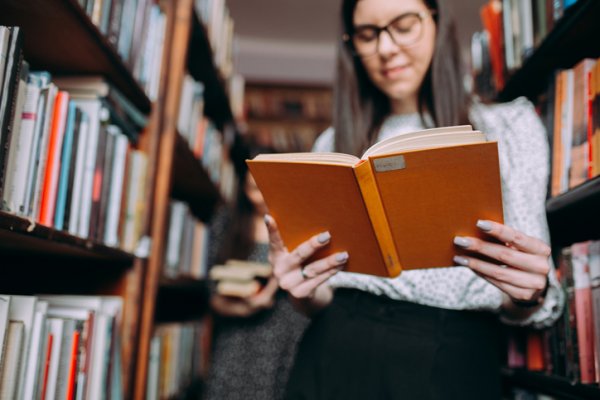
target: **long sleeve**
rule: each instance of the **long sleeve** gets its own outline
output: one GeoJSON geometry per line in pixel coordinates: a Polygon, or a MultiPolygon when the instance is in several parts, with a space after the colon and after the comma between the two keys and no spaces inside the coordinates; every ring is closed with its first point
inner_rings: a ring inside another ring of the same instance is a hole
{"type": "MultiPolygon", "coordinates": [[[[502,171],[503,199],[505,210],[505,223],[527,234],[549,242],[549,236],[545,211],[545,204],[549,175],[549,150],[547,134],[531,103],[523,97],[509,103],[487,106],[476,103],[471,114],[471,118],[476,127],[486,133],[489,139],[498,141],[500,161],[502,171]]],[[[556,278],[554,267],[549,274],[550,286],[542,307],[524,320],[515,320],[501,314],[503,322],[514,325],[531,325],[539,328],[551,325],[557,320],[562,312],[564,301],[564,295],[556,278]]]]}

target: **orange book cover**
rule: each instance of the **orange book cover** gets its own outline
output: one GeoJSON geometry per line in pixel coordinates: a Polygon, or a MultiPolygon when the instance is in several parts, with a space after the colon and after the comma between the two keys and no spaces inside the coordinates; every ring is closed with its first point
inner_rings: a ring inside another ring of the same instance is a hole
{"type": "Polygon", "coordinates": [[[260,155],[247,163],[264,197],[270,213],[276,220],[287,248],[291,250],[312,236],[327,230],[332,236],[330,244],[314,255],[313,260],[340,251],[348,251],[350,256],[346,271],[388,277],[398,276],[402,270],[424,268],[453,266],[453,256],[462,253],[453,243],[454,236],[482,236],[475,224],[479,218],[503,222],[503,213],[497,147],[496,142],[486,142],[483,134],[465,127],[433,129],[401,135],[376,144],[363,155],[363,159],[336,153],[301,153],[260,155]]]}
{"type": "Polygon", "coordinates": [[[544,347],[543,343],[542,332],[538,331],[528,331],[527,334],[527,355],[526,353],[527,369],[530,371],[543,371],[545,367],[544,358],[544,347]]]}
{"type": "Polygon", "coordinates": [[[72,400],[75,398],[76,388],[76,383],[78,367],[78,356],[79,348],[80,332],[76,330],[73,332],[73,336],[71,348],[71,352],[67,382],[67,387],[66,400],[72,400]]]}
{"type": "Polygon", "coordinates": [[[561,72],[556,75],[555,89],[554,120],[552,146],[552,161],[551,184],[551,194],[553,197],[558,195],[562,192],[561,187],[563,166],[562,168],[563,160],[562,129],[562,114],[565,73],[561,72]]]}
{"type": "Polygon", "coordinates": [[[58,92],[54,106],[48,148],[48,155],[43,182],[43,186],[39,219],[40,223],[47,226],[52,226],[53,224],[58,182],[60,170],[60,159],[65,128],[69,98],[69,94],[63,90],[58,92]]]}
{"type": "Polygon", "coordinates": [[[504,64],[503,41],[502,8],[501,2],[497,0],[490,0],[487,4],[483,5],[480,12],[483,25],[489,34],[490,40],[490,55],[492,67],[494,75],[496,90],[500,91],[504,86],[504,64]]]}

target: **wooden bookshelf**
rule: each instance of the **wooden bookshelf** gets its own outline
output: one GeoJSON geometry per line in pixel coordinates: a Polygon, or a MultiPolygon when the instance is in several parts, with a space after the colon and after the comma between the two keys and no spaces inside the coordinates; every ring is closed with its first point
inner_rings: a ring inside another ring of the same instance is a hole
{"type": "Polygon", "coordinates": [[[504,383],[510,386],[522,388],[556,397],[559,399],[572,400],[596,399],[600,398],[600,387],[593,385],[586,385],[573,383],[564,378],[552,376],[542,373],[523,370],[511,369],[503,369],[502,374],[504,383]]]}
{"type": "Polygon", "coordinates": [[[48,70],[57,75],[78,75],[89,74],[104,75],[143,112],[150,112],[151,104],[147,96],[117,52],[86,14],[76,0],[3,0],[0,4],[0,25],[16,25],[22,27],[24,34],[24,49],[27,60],[33,69],[48,70]]]}
{"type": "Polygon", "coordinates": [[[573,67],[579,61],[587,57],[600,58],[600,46],[592,45],[600,35],[600,3],[596,0],[579,0],[576,4],[570,7],[539,46],[529,58],[525,60],[524,65],[510,77],[505,86],[498,96],[499,101],[508,101],[521,96],[525,96],[534,101],[547,87],[549,80],[553,78],[554,70],[573,67]]]}
{"type": "Polygon", "coordinates": [[[185,201],[189,204],[191,211],[200,219],[207,222],[213,214],[218,203],[222,200],[218,189],[209,177],[208,173],[202,165],[200,160],[196,159],[189,146],[182,136],[177,134],[175,140],[175,144],[172,173],[173,179],[171,198],[175,199],[185,201]]]}
{"type": "Polygon", "coordinates": [[[155,319],[155,323],[176,322],[198,320],[205,316],[209,309],[209,283],[205,280],[199,280],[188,277],[180,277],[175,279],[161,278],[158,289],[155,319]]]}
{"type": "Polygon", "coordinates": [[[574,188],[567,192],[547,201],[546,205],[547,215],[553,247],[559,249],[575,243],[592,239],[600,239],[600,177],[596,177],[574,188]]]}
{"type": "Polygon", "coordinates": [[[109,261],[116,266],[131,266],[134,260],[134,256],[117,248],[113,248],[90,240],[74,236],[62,231],[41,225],[27,219],[0,210],[0,251],[6,256],[21,256],[25,251],[28,256],[56,256],[74,258],[82,260],[109,261]]]}
{"type": "Polygon", "coordinates": [[[193,51],[188,52],[187,66],[190,74],[194,79],[204,83],[205,87],[205,113],[208,118],[212,120],[220,131],[223,131],[226,125],[232,123],[234,119],[228,98],[225,89],[224,80],[215,65],[213,56],[210,44],[206,30],[195,10],[193,10],[191,20],[191,28],[189,40],[189,46],[193,51]]]}

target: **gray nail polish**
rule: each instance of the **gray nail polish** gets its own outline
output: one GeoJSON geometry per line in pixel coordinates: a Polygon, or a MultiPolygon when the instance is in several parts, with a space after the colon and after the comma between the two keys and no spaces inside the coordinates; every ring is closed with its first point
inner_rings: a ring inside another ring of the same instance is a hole
{"type": "Polygon", "coordinates": [[[458,256],[454,256],[453,259],[453,261],[459,265],[466,266],[468,266],[469,262],[465,257],[458,256]]]}
{"type": "Polygon", "coordinates": [[[492,225],[490,221],[484,220],[478,220],[476,224],[476,226],[482,230],[487,232],[492,230],[492,225]]]}
{"type": "Polygon", "coordinates": [[[471,240],[467,238],[459,236],[456,236],[454,239],[454,244],[455,244],[462,247],[467,248],[472,244],[471,240]]]}
{"type": "Polygon", "coordinates": [[[346,252],[340,252],[342,253],[338,253],[335,257],[336,261],[340,263],[347,261],[349,257],[349,254],[346,252]]]}
{"type": "Polygon", "coordinates": [[[264,217],[264,221],[267,226],[269,226],[272,220],[272,218],[269,214],[265,214],[264,217]]]}
{"type": "Polygon", "coordinates": [[[320,244],[324,244],[328,242],[330,240],[331,236],[329,232],[327,231],[318,235],[317,239],[320,244]]]}

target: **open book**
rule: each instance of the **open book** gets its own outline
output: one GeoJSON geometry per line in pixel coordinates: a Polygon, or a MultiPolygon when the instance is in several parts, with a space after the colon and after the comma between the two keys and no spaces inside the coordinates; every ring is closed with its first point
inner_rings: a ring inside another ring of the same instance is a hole
{"type": "Polygon", "coordinates": [[[484,135],[468,126],[458,126],[431,129],[399,135],[377,143],[367,150],[361,158],[339,153],[308,153],[262,154],[247,162],[251,172],[264,197],[270,213],[277,221],[283,240],[290,251],[313,235],[328,230],[332,237],[330,244],[315,254],[312,259],[317,259],[339,251],[348,251],[350,256],[346,271],[389,277],[396,277],[402,270],[453,266],[453,256],[463,252],[452,244],[454,236],[482,236],[476,227],[477,219],[486,219],[503,222],[503,214],[497,143],[487,142],[484,135]]]}

